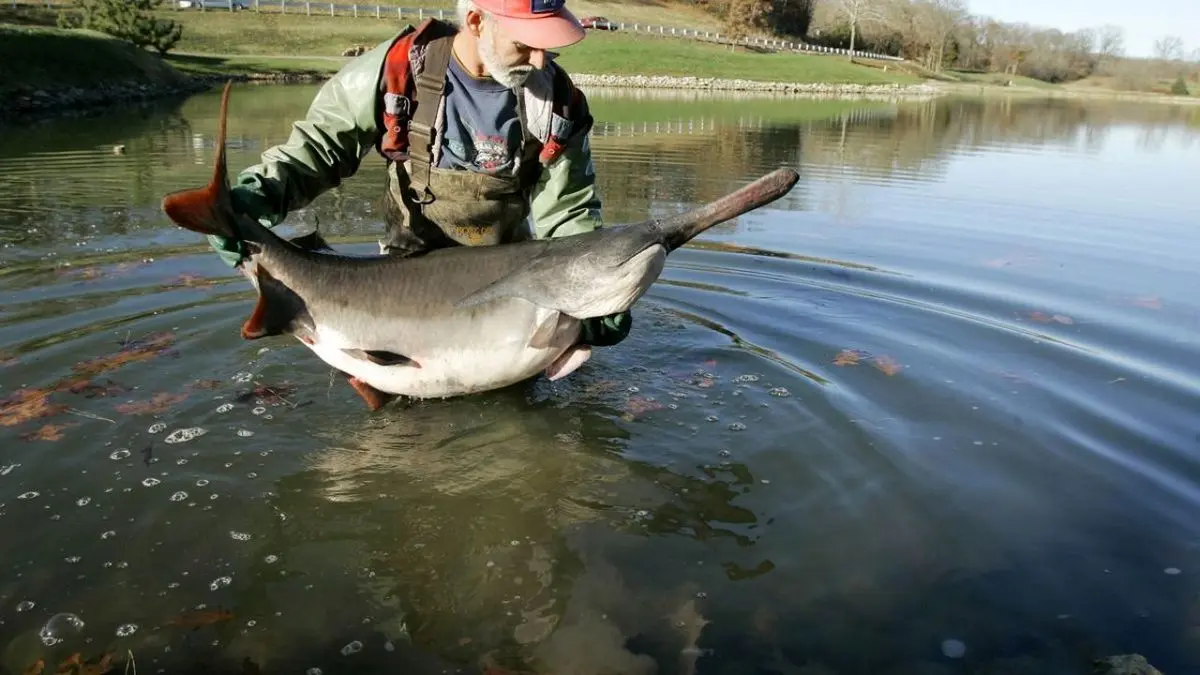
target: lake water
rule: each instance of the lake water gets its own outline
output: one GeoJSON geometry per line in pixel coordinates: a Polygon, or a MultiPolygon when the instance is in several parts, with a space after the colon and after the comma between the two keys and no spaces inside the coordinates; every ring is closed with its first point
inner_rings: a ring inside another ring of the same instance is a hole
{"type": "MultiPolygon", "coordinates": [[[[672,256],[660,281],[635,308],[633,334],[569,377],[456,400],[393,404],[375,414],[300,343],[287,339],[244,342],[237,331],[253,306],[253,292],[194,235],[170,225],[157,206],[165,192],[203,184],[210,175],[219,93],[170,104],[0,131],[0,669],[19,674],[41,657],[48,673],[73,655],[148,672],[428,673],[493,671],[583,675],[615,673],[941,674],[1088,673],[1091,658],[1137,651],[1169,675],[1200,670],[1200,181],[1200,107],[1011,98],[852,102],[704,95],[594,95],[596,162],[609,223],[671,213],[719,196],[779,166],[796,166],[802,179],[787,198],[713,230],[672,256]]],[[[290,219],[287,233],[319,226],[340,249],[371,252],[380,233],[381,160],[371,155],[358,175],[290,219]]],[[[306,86],[237,87],[231,102],[230,167],[235,172],[286,136],[317,88],[306,86]]]]}

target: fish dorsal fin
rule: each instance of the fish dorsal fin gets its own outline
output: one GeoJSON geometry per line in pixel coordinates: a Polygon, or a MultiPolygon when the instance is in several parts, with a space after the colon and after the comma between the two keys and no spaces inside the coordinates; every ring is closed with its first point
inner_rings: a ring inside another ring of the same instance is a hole
{"type": "Polygon", "coordinates": [[[313,232],[290,239],[290,243],[305,251],[325,251],[334,252],[334,250],[326,241],[316,229],[313,232]]]}

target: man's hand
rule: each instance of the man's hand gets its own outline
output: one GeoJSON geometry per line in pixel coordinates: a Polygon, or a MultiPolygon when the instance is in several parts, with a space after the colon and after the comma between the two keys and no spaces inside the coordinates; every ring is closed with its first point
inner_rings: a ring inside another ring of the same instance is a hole
{"type": "Polygon", "coordinates": [[[594,346],[612,346],[622,341],[629,333],[632,326],[632,317],[630,311],[626,311],[606,316],[584,319],[581,323],[581,335],[578,343],[594,346]]]}
{"type": "MultiPolygon", "coordinates": [[[[270,207],[265,197],[251,185],[239,185],[231,187],[231,203],[234,211],[239,214],[248,216],[258,221],[267,227],[272,227],[269,220],[270,212],[270,207]]],[[[240,241],[227,239],[218,235],[207,235],[211,246],[228,266],[233,267],[244,257],[244,250],[240,241]]]]}

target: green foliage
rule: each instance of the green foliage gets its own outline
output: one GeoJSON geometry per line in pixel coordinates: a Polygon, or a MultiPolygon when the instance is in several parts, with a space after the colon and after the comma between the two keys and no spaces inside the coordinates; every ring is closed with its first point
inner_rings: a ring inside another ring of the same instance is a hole
{"type": "Polygon", "coordinates": [[[1186,96],[1190,94],[1188,87],[1182,75],[1180,75],[1174,82],[1170,90],[1171,94],[1175,95],[1186,96]]]}
{"type": "Polygon", "coordinates": [[[160,54],[166,54],[182,38],[182,26],[171,20],[157,19],[152,12],[162,4],[163,0],[73,0],[80,15],[78,19],[71,19],[60,12],[59,27],[76,27],[100,31],[139,46],[152,48],[160,54]]]}

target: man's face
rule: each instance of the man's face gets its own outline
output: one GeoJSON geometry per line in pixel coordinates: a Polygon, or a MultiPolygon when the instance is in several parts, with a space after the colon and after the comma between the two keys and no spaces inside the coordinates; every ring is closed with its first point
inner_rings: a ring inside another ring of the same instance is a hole
{"type": "Polygon", "coordinates": [[[493,18],[484,18],[481,23],[481,30],[477,46],[478,55],[491,77],[501,84],[511,88],[517,87],[524,83],[534,68],[541,68],[544,64],[544,52],[514,41],[505,34],[503,29],[493,18]]]}

